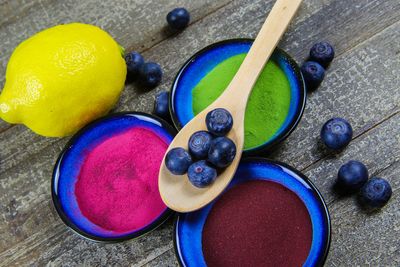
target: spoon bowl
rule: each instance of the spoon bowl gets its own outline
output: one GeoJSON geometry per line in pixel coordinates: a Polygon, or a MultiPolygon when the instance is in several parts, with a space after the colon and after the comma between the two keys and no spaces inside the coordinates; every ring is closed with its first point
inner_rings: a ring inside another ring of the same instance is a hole
{"type": "MultiPolygon", "coordinates": [[[[236,170],[241,157],[242,149],[243,151],[244,136],[243,123],[244,115],[244,111],[236,111],[226,106],[224,106],[231,114],[234,119],[233,126],[227,136],[235,143],[236,147],[237,153],[232,163],[220,173],[212,185],[205,188],[199,188],[192,185],[186,175],[174,175],[165,167],[165,157],[160,169],[159,178],[159,187],[162,199],[169,207],[179,212],[184,212],[196,210],[206,205],[223,191],[229,183],[236,170]],[[242,121],[239,120],[242,115],[242,121]]],[[[207,131],[205,120],[208,112],[218,107],[218,101],[201,112],[183,128],[178,133],[170,145],[168,149],[169,150],[175,147],[182,147],[188,150],[188,142],[189,138],[194,132],[202,130],[207,131]]]]}

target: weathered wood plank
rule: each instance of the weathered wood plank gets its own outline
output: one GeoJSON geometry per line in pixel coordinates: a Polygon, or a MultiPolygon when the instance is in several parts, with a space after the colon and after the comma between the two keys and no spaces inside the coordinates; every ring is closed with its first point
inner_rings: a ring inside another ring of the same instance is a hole
{"type": "MultiPolygon", "coordinates": [[[[399,266],[400,262],[398,238],[399,234],[399,227],[394,226],[398,223],[399,216],[397,208],[400,203],[399,199],[397,198],[391,202],[397,206],[389,207],[383,210],[378,214],[371,215],[361,214],[360,210],[356,207],[356,203],[344,204],[336,206],[331,208],[334,220],[342,220],[342,217],[350,217],[353,219],[342,222],[340,226],[334,224],[333,227],[338,228],[334,231],[335,239],[332,244],[329,257],[326,264],[328,266],[350,266],[351,262],[355,266],[399,266]],[[353,205],[354,209],[343,211],[344,205],[353,205]]],[[[400,192],[397,189],[397,194],[400,192]]],[[[397,176],[400,174],[397,172],[397,176]]]]}
{"type": "Polygon", "coordinates": [[[398,11],[400,8],[400,3],[395,0],[381,1],[369,0],[361,2],[356,0],[350,0],[345,3],[342,1],[331,1],[325,5],[323,11],[312,14],[306,23],[296,26],[292,34],[288,35],[281,43],[281,47],[292,52],[290,53],[300,62],[305,59],[312,44],[320,40],[327,40],[334,45],[336,52],[336,56],[344,53],[356,45],[361,43],[399,20],[398,11]]]}
{"type": "Polygon", "coordinates": [[[368,168],[370,176],[376,175],[393,165],[400,162],[400,112],[397,112],[388,119],[382,122],[366,133],[361,135],[352,141],[346,149],[340,153],[331,155],[316,163],[310,166],[304,171],[306,175],[310,177],[320,190],[328,204],[341,200],[341,197],[333,192],[333,187],[337,174],[337,172],[341,165],[351,159],[362,161],[368,168]]]}
{"type": "MultiPolygon", "coordinates": [[[[354,46],[369,38],[393,22],[396,15],[398,5],[398,1],[387,1],[378,9],[378,1],[366,1],[366,7],[353,8],[352,12],[343,12],[352,5],[348,4],[343,8],[343,1],[325,1],[326,6],[322,9],[306,5],[282,42],[282,46],[299,59],[303,57],[307,46],[313,41],[311,37],[340,41],[337,54],[342,54],[333,64],[321,89],[310,96],[307,110],[302,123],[275,157],[302,169],[327,156],[327,152],[315,146],[319,129],[325,119],[338,108],[344,115],[349,115],[357,134],[361,134],[399,110],[398,91],[399,85],[397,80],[399,67],[395,52],[399,50],[398,35],[395,30],[399,25],[395,25],[354,48],[354,46]],[[327,33],[331,26],[346,20],[346,29],[337,28],[327,33]],[[359,40],[353,43],[348,31],[352,33],[359,40]],[[378,16],[383,10],[387,13],[384,17],[378,16]],[[367,11],[370,16],[365,19],[362,15],[367,11]],[[306,27],[319,23],[319,28],[306,27]],[[326,22],[320,18],[329,18],[326,22]],[[343,88],[339,95],[338,88],[343,88]],[[385,70],[379,69],[383,65],[385,70]]],[[[55,142],[35,136],[21,126],[17,130],[11,129],[1,135],[0,146],[6,150],[0,152],[0,201],[3,212],[0,222],[0,257],[6,259],[4,263],[32,264],[36,262],[44,264],[50,261],[56,264],[67,262],[71,265],[84,263],[93,264],[126,264],[134,262],[153,265],[161,264],[162,260],[154,259],[156,255],[173,255],[167,250],[171,245],[171,224],[137,241],[109,246],[90,243],[65,230],[53,210],[49,198],[49,180],[52,166],[65,140],[55,142]]],[[[268,1],[251,1],[236,1],[190,27],[184,32],[146,51],[145,56],[162,64],[166,73],[162,88],[168,88],[178,66],[194,51],[214,41],[232,37],[253,37],[258,29],[270,4],[268,1]]],[[[128,86],[117,110],[134,110],[150,111],[155,92],[141,93],[133,86],[128,86]]],[[[335,203],[335,197],[324,186],[318,184],[331,203],[335,203]]],[[[316,163],[306,170],[314,180],[314,169],[323,168],[316,163]]],[[[378,169],[381,151],[374,160],[378,169]]],[[[394,255],[382,254],[388,260],[394,255]]],[[[350,263],[348,255],[340,255],[350,263]]],[[[346,152],[339,157],[347,156],[346,152]]],[[[381,144],[388,142],[386,138],[381,144]]]]}
{"type": "Polygon", "coordinates": [[[399,80],[394,78],[400,76],[400,63],[396,54],[400,49],[400,45],[394,41],[400,37],[398,30],[399,24],[398,22],[365,43],[361,44],[355,49],[339,57],[332,65],[321,88],[317,92],[310,95],[307,100],[307,106],[302,120],[297,129],[273,156],[279,159],[283,159],[289,163],[301,169],[316,161],[329,155],[329,152],[318,143],[320,129],[326,120],[335,116],[344,117],[350,121],[356,136],[372,127],[377,123],[400,109],[400,101],[399,80]]]}
{"type": "Polygon", "coordinates": [[[169,250],[162,254],[158,257],[142,266],[149,267],[153,267],[151,266],[157,267],[161,267],[165,266],[166,267],[179,266],[175,256],[174,251],[173,249],[169,249],[169,250]]]}
{"type": "Polygon", "coordinates": [[[400,210],[398,209],[400,201],[399,191],[400,187],[400,111],[368,132],[358,137],[341,153],[325,159],[312,166],[306,173],[318,187],[329,204],[332,222],[332,243],[327,266],[346,266],[351,262],[356,266],[397,266],[400,261],[400,255],[395,253],[399,245],[398,237],[400,233],[400,228],[396,226],[400,218],[400,210]],[[386,207],[380,213],[369,214],[359,208],[355,197],[341,197],[331,191],[339,168],[342,164],[352,159],[360,160],[365,163],[371,176],[384,177],[390,181],[393,189],[393,197],[386,207]]]}
{"type": "MultiPolygon", "coordinates": [[[[206,15],[222,7],[232,0],[226,0],[214,1],[210,0],[194,1],[187,0],[161,1],[148,1],[144,0],[128,1],[98,1],[94,0],[84,1],[56,1],[52,0],[38,1],[8,1],[0,4],[0,39],[3,43],[0,47],[0,85],[4,84],[4,75],[7,62],[13,50],[20,42],[39,31],[58,24],[78,21],[97,25],[109,32],[123,46],[129,50],[144,50],[165,39],[174,33],[165,29],[166,22],[165,18],[167,13],[176,6],[184,6],[191,11],[192,23],[196,22],[206,15]]],[[[10,127],[5,122],[0,121],[0,132],[10,127]]]]}
{"type": "Polygon", "coordinates": [[[16,5],[10,1],[1,5],[0,14],[0,37],[4,42],[0,49],[0,59],[1,63],[0,73],[4,73],[6,64],[11,53],[16,46],[23,40],[35,33],[46,28],[59,24],[78,21],[80,22],[94,24],[108,31],[112,35],[125,47],[140,50],[150,47],[171,35],[170,31],[167,35],[164,29],[166,24],[165,17],[169,10],[177,6],[185,6],[191,11],[192,19],[192,23],[211,13],[230,2],[230,0],[216,1],[205,0],[199,1],[180,0],[168,1],[147,1],[143,0],[129,1],[106,1],[100,2],[95,0],[83,1],[56,1],[49,0],[45,1],[29,1],[16,5]],[[19,6],[15,12],[9,12],[15,6],[19,6]]]}
{"type": "Polygon", "coordinates": [[[111,266],[109,265],[126,266],[136,264],[139,266],[154,259],[159,255],[169,250],[172,246],[171,240],[172,240],[171,234],[172,222],[170,220],[158,229],[147,235],[135,240],[122,243],[110,244],[95,243],[84,239],[66,229],[64,225],[58,224],[52,229],[50,228],[44,231],[40,231],[32,236],[25,239],[20,245],[0,254],[3,260],[0,264],[0,266],[21,265],[32,265],[43,266],[47,264],[51,264],[57,266],[61,265],[68,266],[80,266],[84,264],[87,266],[111,266]],[[48,236],[50,238],[44,242],[42,235],[48,236]]]}
{"type": "Polygon", "coordinates": [[[330,254],[327,260],[327,266],[348,266],[350,262],[355,266],[399,266],[400,262],[399,244],[400,228],[398,223],[400,216],[399,210],[400,200],[399,194],[400,190],[400,164],[397,162],[387,169],[375,174],[390,179],[393,189],[393,197],[387,206],[377,213],[371,214],[367,214],[358,207],[355,199],[347,199],[335,202],[330,208],[332,216],[333,237],[330,254]]]}

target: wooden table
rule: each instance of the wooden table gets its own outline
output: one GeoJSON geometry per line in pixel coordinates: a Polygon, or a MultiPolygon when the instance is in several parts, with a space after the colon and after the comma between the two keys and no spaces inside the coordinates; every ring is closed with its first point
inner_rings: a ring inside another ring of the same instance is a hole
{"type": "MultiPolygon", "coordinates": [[[[310,46],[316,41],[328,40],[336,47],[336,56],[321,87],[307,97],[307,106],[301,123],[280,148],[269,157],[285,162],[304,172],[319,188],[328,204],[332,220],[332,242],[326,266],[400,266],[400,58],[400,0],[305,0],[297,16],[279,46],[287,51],[300,63],[306,58],[310,46]],[[351,159],[359,159],[367,165],[371,175],[384,177],[392,183],[393,197],[387,206],[378,213],[368,214],[359,208],[354,197],[340,198],[331,189],[340,165],[351,159]],[[323,123],[335,115],[350,120],[355,133],[353,140],[345,150],[337,154],[330,153],[319,143],[319,131],[323,123]]],[[[163,83],[156,89],[146,93],[133,85],[127,86],[117,107],[119,111],[151,111],[156,92],[169,88],[178,69],[184,61],[196,51],[213,42],[236,37],[255,37],[274,0],[188,0],[74,1],[38,0],[0,0],[0,76],[2,85],[8,58],[18,43],[38,31],[57,24],[78,21],[98,25],[108,31],[128,50],[139,50],[147,59],[160,63],[164,71],[163,83]],[[180,34],[174,34],[165,28],[165,15],[175,6],[185,6],[192,14],[191,25],[180,34]]],[[[154,232],[136,240],[117,244],[101,244],[88,241],[73,233],[62,223],[53,207],[50,194],[50,178],[56,158],[68,139],[45,138],[34,134],[23,126],[0,123],[0,266],[23,265],[48,266],[100,265],[177,266],[172,243],[172,219],[154,232]]]]}

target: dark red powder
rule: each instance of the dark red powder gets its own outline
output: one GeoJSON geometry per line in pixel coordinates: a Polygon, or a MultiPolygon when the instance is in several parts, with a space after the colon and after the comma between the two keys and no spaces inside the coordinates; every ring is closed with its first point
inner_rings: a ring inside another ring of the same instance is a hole
{"type": "Polygon", "coordinates": [[[90,221],[105,229],[123,233],[144,227],[158,217],[166,208],[160,197],[158,189],[158,174],[162,159],[167,149],[167,144],[150,130],[143,128],[133,128],[125,132],[111,137],[99,144],[88,153],[81,169],[75,188],[75,193],[80,210],[90,221]]]}
{"type": "Polygon", "coordinates": [[[308,256],[312,240],[312,230],[311,221],[307,209],[299,197],[294,193],[278,183],[258,180],[254,180],[235,186],[224,194],[214,205],[205,223],[202,240],[203,252],[208,267],[241,266],[271,266],[275,267],[284,266],[302,266],[308,256]]]}

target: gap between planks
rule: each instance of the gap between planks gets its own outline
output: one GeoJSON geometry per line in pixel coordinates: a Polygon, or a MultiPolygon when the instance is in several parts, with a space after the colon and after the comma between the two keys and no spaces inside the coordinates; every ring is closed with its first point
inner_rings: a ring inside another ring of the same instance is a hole
{"type": "MultiPolygon", "coordinates": [[[[393,117],[400,113],[400,110],[396,110],[395,112],[389,115],[373,125],[373,126],[370,127],[365,129],[353,137],[351,141],[352,142],[360,137],[365,135],[372,130],[376,128],[383,123],[389,120],[393,117]]],[[[317,160],[316,160],[304,167],[299,170],[302,172],[306,172],[312,169],[313,166],[323,160],[335,154],[335,152],[333,151],[328,153],[327,153],[322,157],[317,160]]]]}
{"type": "MultiPolygon", "coordinates": [[[[204,16],[190,22],[188,26],[188,27],[197,23],[199,23],[207,17],[215,13],[229,5],[232,4],[233,0],[230,0],[230,1],[224,4],[209,12],[204,14],[204,16]]],[[[154,43],[148,47],[140,50],[139,48],[138,51],[138,52],[143,53],[148,51],[164,42],[170,38],[175,36],[179,35],[180,32],[176,32],[165,36],[165,38],[162,38],[158,41],[154,43]]],[[[125,50],[129,51],[132,50],[132,47],[129,47],[125,50]]],[[[194,11],[197,10],[196,8],[194,11]]]]}

